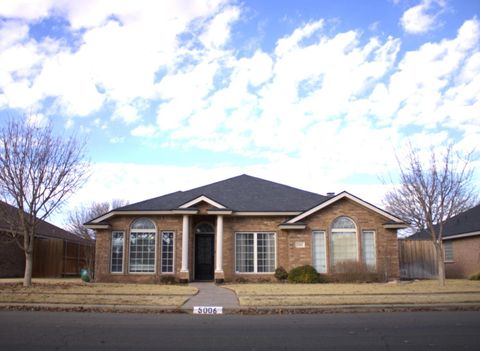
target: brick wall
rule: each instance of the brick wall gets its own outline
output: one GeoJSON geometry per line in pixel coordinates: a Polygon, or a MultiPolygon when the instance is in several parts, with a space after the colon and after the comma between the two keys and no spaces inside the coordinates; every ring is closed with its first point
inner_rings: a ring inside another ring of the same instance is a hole
{"type": "Polygon", "coordinates": [[[453,240],[453,262],[446,262],[445,265],[447,278],[465,278],[474,273],[480,272],[480,236],[476,236],[472,237],[462,238],[453,240]]]}
{"type": "MultiPolygon", "coordinates": [[[[311,236],[312,230],[324,230],[327,234],[327,246],[330,238],[330,228],[334,219],[340,216],[348,216],[356,223],[359,234],[364,230],[373,230],[376,234],[376,246],[377,268],[379,272],[385,272],[388,278],[395,278],[399,276],[397,239],[395,230],[384,229],[383,224],[388,220],[380,215],[348,199],[343,199],[304,219],[308,227],[304,230],[280,230],[277,226],[290,218],[281,216],[224,216],[223,268],[225,281],[232,281],[239,277],[253,281],[261,281],[273,279],[273,274],[235,274],[235,233],[240,231],[269,232],[276,232],[277,248],[277,266],[283,266],[287,271],[299,265],[312,264],[312,255],[311,236]],[[295,246],[296,242],[306,243],[304,247],[300,248],[295,246]]],[[[161,275],[160,271],[161,243],[157,237],[157,253],[156,274],[128,274],[129,228],[136,217],[130,216],[115,217],[110,220],[111,230],[118,230],[125,232],[124,274],[110,274],[111,231],[103,230],[97,231],[96,268],[96,281],[156,282],[160,281],[161,275]]],[[[148,216],[155,222],[158,231],[167,230],[175,232],[175,265],[174,269],[176,276],[180,278],[182,239],[182,215],[171,216],[148,216]]],[[[206,210],[210,205],[200,204],[200,215],[190,216],[189,259],[189,280],[194,278],[194,227],[200,223],[208,221],[215,229],[216,223],[216,216],[206,214],[206,210]]],[[[358,240],[359,254],[361,251],[360,234],[358,240]]],[[[327,263],[330,260],[327,248],[327,263]]]]}

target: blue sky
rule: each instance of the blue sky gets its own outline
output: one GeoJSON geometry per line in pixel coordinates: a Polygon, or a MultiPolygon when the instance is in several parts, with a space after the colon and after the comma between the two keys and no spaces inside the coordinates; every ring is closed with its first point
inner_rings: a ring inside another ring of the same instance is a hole
{"type": "MultiPolygon", "coordinates": [[[[0,118],[14,114],[29,114],[32,123],[42,123],[51,118],[58,133],[76,133],[88,140],[88,155],[93,164],[92,175],[85,187],[73,196],[63,212],[84,203],[122,198],[133,202],[170,192],[189,188],[245,173],[321,193],[346,190],[379,205],[386,188],[378,178],[396,174],[395,153],[401,155],[409,141],[423,151],[452,141],[460,152],[480,147],[480,2],[475,0],[267,1],[121,1],[5,0],[0,2],[0,118]]],[[[52,220],[61,225],[62,212],[52,220]]]]}

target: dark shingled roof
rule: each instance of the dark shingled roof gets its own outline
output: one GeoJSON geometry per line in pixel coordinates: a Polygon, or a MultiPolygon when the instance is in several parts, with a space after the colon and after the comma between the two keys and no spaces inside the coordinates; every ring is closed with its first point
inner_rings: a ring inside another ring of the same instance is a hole
{"type": "Polygon", "coordinates": [[[261,212],[301,212],[311,208],[328,199],[328,197],[247,175],[238,176],[186,191],[179,191],[115,209],[115,211],[156,211],[177,209],[182,205],[203,195],[231,210],[236,211],[261,212]]]}
{"type": "MultiPolygon", "coordinates": [[[[444,223],[444,229],[443,238],[446,238],[457,235],[475,232],[480,232],[480,204],[460,214],[453,217],[444,223]]],[[[407,239],[423,240],[432,238],[427,230],[423,230],[412,235],[407,239]]]]}
{"type": "MultiPolygon", "coordinates": [[[[85,244],[89,244],[89,242],[82,238],[74,234],[41,219],[37,224],[36,229],[36,236],[45,238],[60,239],[67,241],[81,243],[85,244]]],[[[2,208],[0,212],[0,230],[4,230],[9,231],[10,227],[9,222],[7,222],[3,216],[17,216],[17,209],[14,207],[0,200],[0,205],[2,208]]]]}

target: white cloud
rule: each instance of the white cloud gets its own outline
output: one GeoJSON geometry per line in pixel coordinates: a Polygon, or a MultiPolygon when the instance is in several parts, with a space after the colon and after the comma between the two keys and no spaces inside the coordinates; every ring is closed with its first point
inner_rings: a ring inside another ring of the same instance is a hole
{"type": "Polygon", "coordinates": [[[151,125],[140,125],[132,130],[131,133],[132,136],[141,137],[152,137],[156,134],[157,130],[157,128],[155,126],[151,125]]]}
{"type": "Polygon", "coordinates": [[[414,34],[422,34],[435,29],[439,25],[437,21],[438,17],[442,12],[446,5],[445,0],[422,0],[419,4],[410,8],[405,11],[400,20],[400,24],[407,33],[414,34]]]}

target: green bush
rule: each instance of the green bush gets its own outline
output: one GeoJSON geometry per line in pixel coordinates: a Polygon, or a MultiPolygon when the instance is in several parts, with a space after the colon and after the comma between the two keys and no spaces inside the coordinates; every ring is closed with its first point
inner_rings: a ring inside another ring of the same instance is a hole
{"type": "Polygon", "coordinates": [[[274,275],[277,280],[281,281],[285,281],[288,277],[288,273],[284,268],[280,266],[275,270],[275,274],[274,275]]]}
{"type": "Polygon", "coordinates": [[[294,268],[289,272],[288,277],[288,281],[291,283],[308,283],[306,284],[315,283],[319,283],[320,279],[319,275],[315,268],[309,265],[305,265],[294,268]]]}
{"type": "Polygon", "coordinates": [[[478,273],[471,274],[468,279],[471,280],[480,280],[480,272],[476,272],[478,273]]]}

